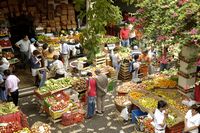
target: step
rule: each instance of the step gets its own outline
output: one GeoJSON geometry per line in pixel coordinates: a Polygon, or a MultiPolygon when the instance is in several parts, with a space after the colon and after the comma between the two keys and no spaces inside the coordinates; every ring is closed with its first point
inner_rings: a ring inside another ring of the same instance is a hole
{"type": "Polygon", "coordinates": [[[29,96],[34,94],[34,90],[36,89],[36,86],[34,86],[30,87],[21,89],[19,89],[19,97],[24,97],[29,96]]]}

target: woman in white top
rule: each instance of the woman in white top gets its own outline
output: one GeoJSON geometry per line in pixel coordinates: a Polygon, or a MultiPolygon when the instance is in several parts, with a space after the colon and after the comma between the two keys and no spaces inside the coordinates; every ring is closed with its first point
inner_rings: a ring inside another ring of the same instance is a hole
{"type": "Polygon", "coordinates": [[[159,102],[158,100],[158,105],[156,110],[155,111],[154,116],[155,132],[156,133],[165,133],[166,123],[165,121],[168,115],[166,110],[167,108],[167,103],[165,101],[161,100],[159,102]]]}
{"type": "Polygon", "coordinates": [[[184,132],[191,133],[199,133],[198,127],[200,126],[200,106],[198,107],[197,105],[193,105],[190,110],[186,113],[185,119],[184,123],[185,121],[185,125],[184,132]]]}

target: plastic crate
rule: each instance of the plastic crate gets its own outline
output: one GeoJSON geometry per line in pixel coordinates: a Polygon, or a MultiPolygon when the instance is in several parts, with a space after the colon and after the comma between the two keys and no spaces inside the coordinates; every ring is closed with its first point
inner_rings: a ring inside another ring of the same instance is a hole
{"type": "Polygon", "coordinates": [[[139,109],[134,109],[136,110],[132,110],[132,123],[137,123],[138,121],[137,122],[137,117],[144,116],[145,116],[149,113],[145,112],[143,112],[139,109]]]}
{"type": "Polygon", "coordinates": [[[76,91],[72,89],[67,89],[69,90],[66,90],[63,92],[67,94],[71,97],[69,98],[75,102],[78,102],[79,98],[78,100],[79,93],[76,91]]]}
{"type": "Polygon", "coordinates": [[[53,119],[57,119],[62,117],[62,115],[68,111],[70,111],[66,108],[62,110],[56,111],[51,110],[51,106],[49,109],[49,113],[52,118],[53,119]]]}

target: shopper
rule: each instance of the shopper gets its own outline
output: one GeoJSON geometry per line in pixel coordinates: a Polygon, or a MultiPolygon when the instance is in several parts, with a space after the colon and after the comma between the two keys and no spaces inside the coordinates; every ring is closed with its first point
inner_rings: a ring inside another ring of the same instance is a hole
{"type": "Polygon", "coordinates": [[[57,79],[65,76],[66,73],[63,62],[59,60],[59,56],[58,55],[54,55],[53,57],[53,61],[54,60],[52,64],[50,64],[50,70],[52,73],[52,70],[55,74],[55,77],[53,78],[57,79]]]}
{"type": "Polygon", "coordinates": [[[129,28],[130,31],[129,36],[129,42],[132,47],[134,44],[135,39],[136,41],[136,35],[135,30],[133,26],[133,23],[130,23],[128,28],[129,28]]]}
{"type": "Polygon", "coordinates": [[[34,50],[37,50],[38,44],[37,45],[37,40],[34,39],[36,38],[31,38],[31,43],[29,49],[29,59],[30,59],[32,55],[34,50]]]}
{"type": "Polygon", "coordinates": [[[6,101],[7,99],[7,95],[5,89],[5,83],[3,77],[2,73],[1,75],[0,73],[0,100],[2,101],[6,101]]]}
{"type": "Polygon", "coordinates": [[[9,68],[10,64],[8,60],[5,58],[1,56],[0,59],[0,74],[4,75],[3,74],[4,70],[10,69],[9,68]]]}
{"type": "Polygon", "coordinates": [[[165,133],[166,123],[166,119],[168,115],[168,113],[166,109],[167,109],[167,103],[165,101],[161,100],[159,101],[158,102],[157,109],[155,111],[154,116],[155,132],[156,133],[165,133]]]}
{"type": "Polygon", "coordinates": [[[134,60],[132,64],[132,81],[137,83],[138,82],[141,80],[138,78],[138,73],[140,65],[140,62],[138,62],[139,55],[137,53],[134,57],[134,60]]]}
{"type": "Polygon", "coordinates": [[[96,80],[97,84],[97,89],[96,87],[97,91],[97,113],[99,114],[104,113],[105,109],[104,104],[105,97],[107,92],[108,80],[107,76],[105,74],[101,73],[101,71],[97,69],[95,72],[95,73],[97,76],[96,80]]]}
{"type": "Polygon", "coordinates": [[[185,119],[184,123],[185,121],[185,125],[184,132],[187,133],[199,133],[199,129],[198,128],[200,125],[200,105],[199,108],[196,104],[192,106],[190,110],[186,113],[185,119]]]}
{"type": "Polygon", "coordinates": [[[48,67],[53,61],[54,54],[55,55],[59,55],[58,52],[57,54],[55,50],[51,45],[48,49],[48,51],[46,57],[48,63],[48,67]]]}
{"type": "Polygon", "coordinates": [[[121,60],[120,56],[116,53],[114,54],[112,54],[111,57],[112,65],[116,71],[116,76],[118,80],[118,77],[120,69],[121,64],[121,60]]]}
{"type": "Polygon", "coordinates": [[[96,91],[96,81],[93,77],[91,72],[88,72],[87,75],[88,75],[87,86],[87,91],[86,91],[88,102],[87,100],[88,105],[87,110],[88,110],[87,115],[87,119],[89,119],[93,117],[95,109],[95,105],[96,91]]]}
{"type": "Polygon", "coordinates": [[[168,67],[168,58],[167,57],[168,49],[169,48],[165,47],[164,48],[161,55],[160,62],[160,71],[164,71],[166,69],[167,71],[168,67]]]}
{"type": "Polygon", "coordinates": [[[42,61],[42,56],[40,52],[38,50],[34,50],[30,60],[31,62],[31,66],[32,76],[34,77],[35,81],[35,85],[38,86],[39,84],[39,78],[37,74],[37,70],[42,67],[43,62],[42,64],[43,59],[42,61]]]}
{"type": "Polygon", "coordinates": [[[20,81],[15,75],[11,74],[10,70],[5,70],[4,72],[5,78],[6,76],[5,85],[6,91],[8,95],[8,97],[11,97],[13,101],[13,102],[17,107],[18,103],[18,99],[19,93],[18,91],[19,87],[18,85],[20,81]]]}
{"type": "Polygon", "coordinates": [[[133,48],[132,52],[131,53],[131,57],[132,55],[133,59],[136,54],[138,55],[141,55],[142,54],[141,50],[139,50],[138,46],[135,45],[133,48]]]}
{"type": "Polygon", "coordinates": [[[22,65],[21,63],[22,67],[23,68],[25,69],[28,62],[29,54],[29,50],[31,42],[30,41],[27,35],[24,35],[23,38],[24,39],[22,39],[16,43],[16,45],[20,50],[21,59],[22,65]]]}
{"type": "Polygon", "coordinates": [[[148,55],[151,61],[149,68],[149,74],[153,74],[155,72],[155,68],[154,65],[157,61],[157,53],[154,47],[155,46],[151,46],[150,50],[148,51],[148,55]]]}
{"type": "Polygon", "coordinates": [[[46,68],[48,65],[47,57],[48,51],[48,44],[46,42],[44,45],[43,43],[42,50],[42,54],[44,58],[44,64],[46,68]]]}
{"type": "Polygon", "coordinates": [[[64,63],[65,69],[66,71],[68,68],[68,62],[70,55],[70,50],[69,46],[65,41],[61,39],[61,49],[60,53],[62,57],[64,63]]]}
{"type": "Polygon", "coordinates": [[[129,38],[130,30],[128,29],[128,25],[126,24],[124,24],[124,26],[120,31],[120,37],[122,46],[127,47],[129,47],[129,38]]]}

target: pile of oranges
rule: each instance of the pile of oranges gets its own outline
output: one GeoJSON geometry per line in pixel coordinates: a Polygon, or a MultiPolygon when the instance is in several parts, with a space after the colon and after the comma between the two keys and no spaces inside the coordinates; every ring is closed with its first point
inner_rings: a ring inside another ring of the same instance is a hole
{"type": "Polygon", "coordinates": [[[144,96],[144,94],[140,92],[139,92],[134,91],[130,92],[130,95],[133,100],[137,100],[144,96]]]}

